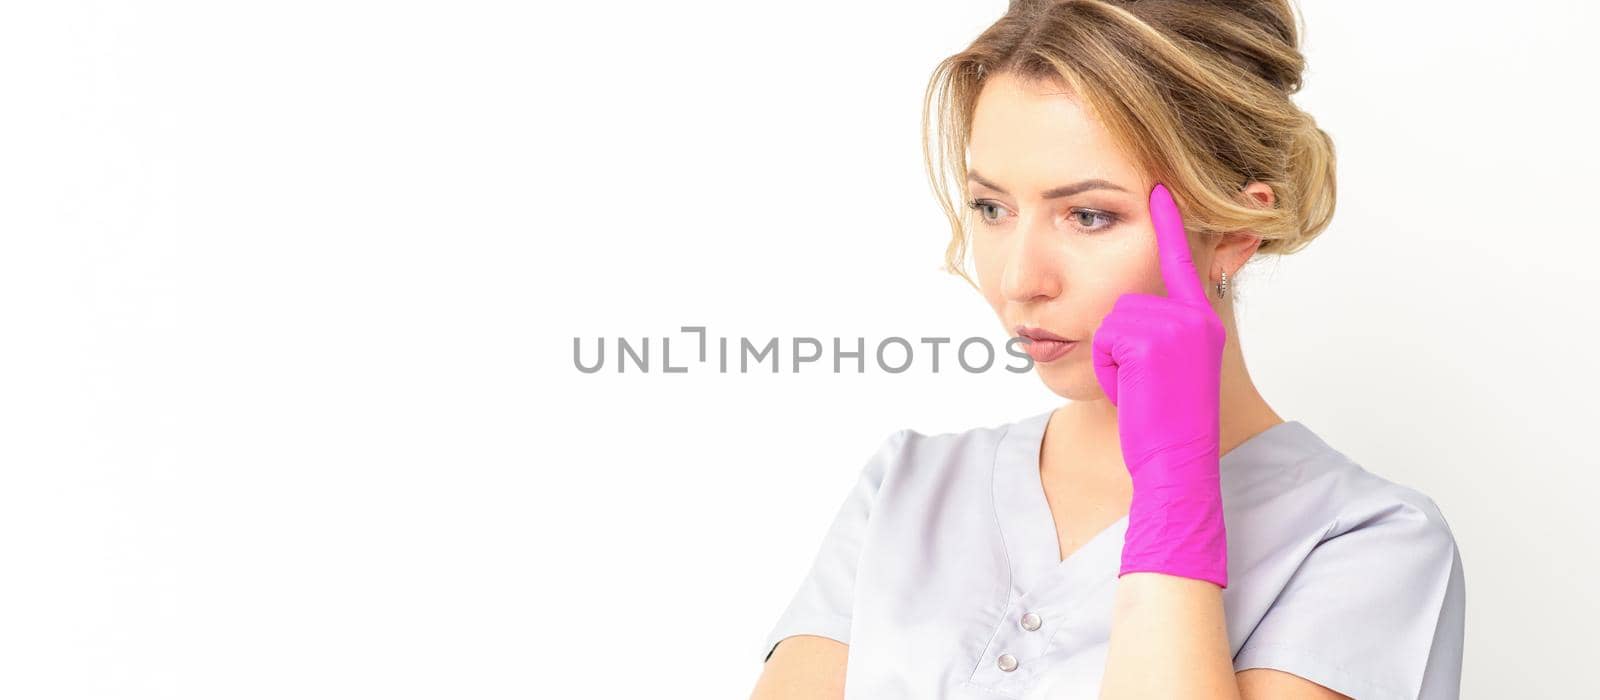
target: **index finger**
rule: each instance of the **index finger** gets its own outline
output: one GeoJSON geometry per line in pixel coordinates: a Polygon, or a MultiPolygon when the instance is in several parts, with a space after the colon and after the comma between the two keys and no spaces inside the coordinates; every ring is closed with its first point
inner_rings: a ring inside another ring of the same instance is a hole
{"type": "Polygon", "coordinates": [[[1182,219],[1176,204],[1165,186],[1158,182],[1151,191],[1149,205],[1158,245],[1158,255],[1161,272],[1169,297],[1188,304],[1209,306],[1199,275],[1194,265],[1182,219]]]}

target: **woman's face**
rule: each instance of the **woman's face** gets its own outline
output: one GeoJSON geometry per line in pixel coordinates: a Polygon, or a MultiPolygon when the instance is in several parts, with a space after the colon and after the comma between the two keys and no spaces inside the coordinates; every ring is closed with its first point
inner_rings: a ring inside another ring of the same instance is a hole
{"type": "MultiPolygon", "coordinates": [[[[972,248],[980,289],[1011,337],[1026,325],[1078,342],[1063,357],[1043,362],[1035,359],[1036,370],[1053,392],[1075,401],[1104,398],[1092,365],[1092,335],[1123,293],[1165,294],[1147,198],[1154,185],[1113,143],[1110,136],[1079,101],[1066,95],[1063,87],[1021,82],[1007,73],[989,79],[977,100],[968,152],[969,189],[978,206],[971,214],[972,248]]],[[[1194,251],[1196,270],[1208,270],[1210,259],[1194,251]]]]}

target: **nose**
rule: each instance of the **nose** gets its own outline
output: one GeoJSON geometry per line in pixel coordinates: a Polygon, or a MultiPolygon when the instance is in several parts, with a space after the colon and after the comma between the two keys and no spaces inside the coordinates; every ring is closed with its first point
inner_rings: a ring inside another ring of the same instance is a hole
{"type": "Polygon", "coordinates": [[[1012,239],[1002,283],[1002,292],[1010,302],[1023,303],[1048,300],[1058,296],[1061,291],[1060,259],[1062,234],[1053,227],[1048,216],[1037,216],[1025,219],[1020,218],[1012,239]]]}

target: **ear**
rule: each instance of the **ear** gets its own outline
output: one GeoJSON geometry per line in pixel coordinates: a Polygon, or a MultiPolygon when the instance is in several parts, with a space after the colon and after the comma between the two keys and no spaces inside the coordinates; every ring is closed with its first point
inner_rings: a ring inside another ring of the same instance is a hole
{"type": "Polygon", "coordinates": [[[1257,181],[1252,181],[1245,186],[1242,191],[1253,200],[1256,205],[1266,208],[1271,208],[1275,202],[1275,194],[1270,186],[1264,183],[1257,181]]]}
{"type": "MultiPolygon", "coordinates": [[[[1212,282],[1219,281],[1223,270],[1229,271],[1231,275],[1248,261],[1262,242],[1259,236],[1248,230],[1226,233],[1217,243],[1214,253],[1210,278],[1212,282]]],[[[1252,181],[1241,190],[1250,203],[1257,207],[1270,208],[1275,204],[1275,194],[1270,185],[1257,181],[1252,181]]]]}

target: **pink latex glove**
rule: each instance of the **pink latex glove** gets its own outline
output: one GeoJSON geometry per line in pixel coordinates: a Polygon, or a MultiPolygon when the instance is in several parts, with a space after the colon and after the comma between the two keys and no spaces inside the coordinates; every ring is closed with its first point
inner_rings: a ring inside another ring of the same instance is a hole
{"type": "Polygon", "coordinates": [[[1208,581],[1227,588],[1226,536],[1220,485],[1220,376],[1226,329],[1209,302],[1193,262],[1181,216],[1166,187],[1156,183],[1150,195],[1149,206],[1157,240],[1160,269],[1169,296],[1132,293],[1122,295],[1092,337],[1094,368],[1100,385],[1117,411],[1122,454],[1132,477],[1132,496],[1119,576],[1134,572],[1155,572],[1208,581]]]}

